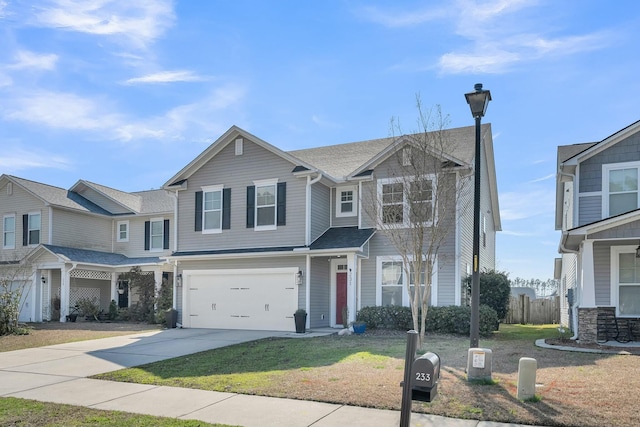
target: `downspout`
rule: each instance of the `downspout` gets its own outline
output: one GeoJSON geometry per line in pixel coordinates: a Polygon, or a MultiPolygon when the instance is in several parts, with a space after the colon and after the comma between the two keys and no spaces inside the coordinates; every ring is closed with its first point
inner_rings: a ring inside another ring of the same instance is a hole
{"type": "MultiPolygon", "coordinates": [[[[574,335],[569,339],[573,340],[577,340],[578,336],[578,316],[577,312],[578,304],[578,295],[574,295],[572,307],[572,323],[574,326],[574,335]]],[[[560,248],[563,253],[571,253],[579,255],[579,251],[566,248],[564,240],[561,237],[560,248]]],[[[558,175],[568,177],[572,180],[570,181],[575,183],[576,175],[563,172],[558,166],[558,175]]],[[[574,200],[573,206],[576,207],[576,201],[574,200]]],[[[574,289],[578,292],[578,286],[574,289]]],[[[574,191],[574,198],[576,193],[578,192],[574,191]]]]}
{"type": "MultiPolygon", "coordinates": [[[[178,190],[175,190],[174,199],[174,222],[173,220],[174,226],[174,238],[173,240],[174,252],[178,252],[178,190]]],[[[176,267],[177,269],[177,265],[176,263],[176,267]]]]}
{"type": "Polygon", "coordinates": [[[177,310],[177,297],[178,285],[177,287],[178,279],[178,261],[176,260],[174,261],[173,276],[173,296],[172,307],[177,310]]]}
{"type": "Polygon", "coordinates": [[[311,242],[311,186],[319,181],[324,176],[320,172],[317,177],[312,180],[310,176],[307,176],[306,191],[306,206],[305,229],[305,245],[309,246],[311,242]]]}

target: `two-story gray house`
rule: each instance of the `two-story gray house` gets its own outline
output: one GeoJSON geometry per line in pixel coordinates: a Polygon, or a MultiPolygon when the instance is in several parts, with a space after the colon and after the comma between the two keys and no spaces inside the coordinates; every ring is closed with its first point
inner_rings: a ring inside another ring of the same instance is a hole
{"type": "MultiPolygon", "coordinates": [[[[401,182],[389,172],[400,157],[395,153],[412,140],[407,137],[388,138],[286,152],[237,127],[233,126],[197,157],[166,182],[163,188],[173,195],[176,205],[172,254],[165,258],[173,267],[179,321],[184,327],[203,328],[294,330],[293,312],[302,307],[308,312],[307,327],[339,327],[353,319],[362,307],[381,305],[408,305],[408,297],[404,287],[408,280],[398,253],[375,224],[362,203],[366,194],[377,194],[383,204],[395,204],[394,209],[407,209],[401,182]]],[[[473,213],[472,203],[475,127],[444,130],[458,148],[441,160],[451,166],[452,174],[464,190],[452,215],[455,224],[438,252],[431,294],[431,305],[459,305],[463,303],[463,279],[471,273],[473,213]]],[[[490,124],[482,125],[482,219],[481,269],[495,269],[495,235],[501,229],[490,124]]]]}
{"type": "Polygon", "coordinates": [[[24,289],[19,320],[23,322],[50,320],[65,321],[67,316],[80,298],[96,299],[106,313],[112,299],[121,307],[128,307],[136,295],[129,293],[128,283],[118,280],[119,275],[135,265],[154,276],[158,285],[163,279],[173,282],[172,269],[162,257],[170,254],[175,203],[171,195],[163,190],[156,190],[128,193],[83,180],[78,181],[70,190],[3,174],[0,178],[0,215],[2,219],[2,246],[0,250],[0,262],[13,263],[24,260],[31,270],[21,272],[24,276],[15,281],[27,284],[24,289]]]}
{"type": "Polygon", "coordinates": [[[638,187],[640,168],[640,120],[598,142],[563,146],[558,147],[558,165],[555,225],[561,232],[559,251],[563,256],[556,261],[556,278],[560,280],[560,288],[565,297],[562,323],[572,326],[575,337],[583,341],[595,341],[597,337],[598,314],[602,317],[607,314],[625,320],[640,318],[640,192],[638,187]]]}

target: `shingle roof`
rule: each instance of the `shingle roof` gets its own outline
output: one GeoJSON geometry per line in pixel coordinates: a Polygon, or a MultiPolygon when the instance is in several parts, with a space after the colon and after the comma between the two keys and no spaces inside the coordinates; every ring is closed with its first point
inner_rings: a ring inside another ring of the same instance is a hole
{"type": "Polygon", "coordinates": [[[356,227],[342,227],[340,228],[330,228],[310,245],[310,250],[317,250],[351,248],[358,248],[364,245],[375,233],[375,229],[372,228],[360,229],[356,227]]]}
{"type": "Polygon", "coordinates": [[[143,265],[148,264],[156,264],[160,262],[160,257],[142,257],[130,258],[124,255],[115,253],[111,253],[82,249],[43,244],[42,246],[53,253],[67,258],[71,261],[86,264],[91,264],[115,266],[143,265]]]}
{"type": "MultiPolygon", "coordinates": [[[[413,134],[399,136],[327,146],[290,151],[288,153],[303,161],[312,165],[335,178],[344,178],[366,163],[395,142],[400,140],[404,137],[419,137],[424,134],[413,134]]],[[[443,136],[448,139],[447,154],[468,164],[472,163],[475,146],[475,126],[463,127],[443,130],[443,136]]],[[[484,124],[483,128],[490,124],[484,124]]]]}
{"type": "Polygon", "coordinates": [[[106,215],[110,215],[107,211],[76,193],[71,192],[65,189],[25,179],[7,175],[18,184],[37,197],[41,199],[45,202],[56,206],[106,215]]]}
{"type": "Polygon", "coordinates": [[[558,146],[557,151],[557,157],[559,164],[573,157],[583,151],[598,143],[591,142],[593,143],[586,143],[574,144],[570,145],[558,146]]]}

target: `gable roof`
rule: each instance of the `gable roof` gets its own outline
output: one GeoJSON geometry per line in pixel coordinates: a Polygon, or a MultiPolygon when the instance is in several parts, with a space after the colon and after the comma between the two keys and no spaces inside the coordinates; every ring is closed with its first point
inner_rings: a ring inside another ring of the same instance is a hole
{"type": "Polygon", "coordinates": [[[43,244],[40,246],[52,254],[62,259],[66,262],[72,262],[97,266],[128,267],[140,265],[159,264],[165,263],[158,257],[139,257],[131,258],[121,254],[67,247],[53,245],[43,244]]]}
{"type": "Polygon", "coordinates": [[[162,189],[136,192],[126,192],[99,184],[84,180],[80,180],[69,190],[80,194],[87,199],[92,200],[97,204],[100,204],[100,199],[105,198],[118,205],[121,209],[115,210],[111,208],[110,213],[115,215],[120,214],[147,214],[173,212],[173,200],[172,196],[162,189]]]}
{"type": "MultiPolygon", "coordinates": [[[[589,158],[617,143],[633,134],[640,132],[640,119],[630,125],[618,131],[599,142],[593,143],[590,147],[586,147],[582,150],[563,160],[561,163],[570,166],[576,165],[580,162],[589,158]]],[[[562,146],[565,147],[572,147],[570,146],[562,146]]],[[[559,154],[560,152],[560,146],[559,148],[559,154]]]]}

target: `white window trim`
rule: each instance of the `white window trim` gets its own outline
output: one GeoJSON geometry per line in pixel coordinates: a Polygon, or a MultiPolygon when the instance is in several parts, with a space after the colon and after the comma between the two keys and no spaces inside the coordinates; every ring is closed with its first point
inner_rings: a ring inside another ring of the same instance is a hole
{"type": "Polygon", "coordinates": [[[225,185],[214,185],[212,186],[205,186],[200,189],[203,191],[202,202],[202,234],[218,234],[222,233],[222,221],[224,201],[224,194],[223,190],[225,185]],[[205,193],[210,192],[217,192],[220,191],[220,198],[221,202],[220,209],[220,223],[218,228],[214,228],[208,229],[205,228],[206,221],[205,220],[205,213],[207,212],[205,209],[205,193]]]}
{"type": "Polygon", "coordinates": [[[3,216],[3,232],[2,236],[3,240],[3,249],[15,249],[16,235],[16,215],[14,214],[7,214],[3,216]],[[13,218],[14,227],[13,234],[14,235],[12,244],[5,245],[5,237],[7,232],[5,229],[6,219],[9,218],[13,218]]]}
{"type": "Polygon", "coordinates": [[[631,169],[636,168],[638,171],[639,182],[638,189],[637,208],[640,207],[640,162],[636,161],[635,162],[615,163],[602,165],[602,218],[606,218],[610,217],[609,212],[609,176],[611,171],[622,169],[631,169]]]}
{"type": "MultiPolygon", "coordinates": [[[[621,317],[631,317],[635,318],[639,315],[621,315],[619,308],[619,289],[620,285],[619,280],[619,255],[623,253],[631,253],[635,254],[637,246],[612,246],[610,251],[611,253],[611,262],[610,299],[611,305],[615,307],[616,311],[616,316],[621,317]]],[[[640,286],[640,283],[628,283],[621,285],[624,286],[640,286]]]]}
{"type": "Polygon", "coordinates": [[[357,209],[358,205],[357,203],[358,199],[357,188],[356,186],[347,186],[343,187],[336,187],[336,209],[335,213],[336,217],[352,217],[357,215],[357,209]],[[352,203],[352,212],[341,212],[342,204],[341,196],[343,191],[351,191],[353,196],[351,203],[352,203]]]}
{"type": "Polygon", "coordinates": [[[28,212],[28,225],[27,234],[28,246],[36,246],[42,242],[42,213],[39,211],[28,212]],[[31,217],[35,215],[39,215],[40,217],[40,226],[38,229],[32,228],[34,229],[30,228],[31,226],[31,217]],[[38,230],[39,232],[39,239],[38,243],[32,243],[31,240],[31,233],[29,233],[33,230],[38,230]]]}
{"type": "MultiPolygon", "coordinates": [[[[402,257],[403,256],[397,255],[376,256],[376,306],[382,306],[382,266],[383,262],[403,262],[402,257]]],[[[431,283],[431,300],[430,302],[431,306],[437,306],[437,296],[438,292],[437,277],[437,260],[433,266],[433,271],[431,283]]],[[[406,281],[407,279],[405,269],[403,264],[402,271],[402,306],[409,306],[409,297],[407,293],[406,281]]]]}
{"type": "MultiPolygon", "coordinates": [[[[377,219],[381,221],[382,209],[383,205],[382,200],[382,193],[383,185],[388,184],[403,183],[403,223],[390,224],[386,224],[383,226],[390,228],[404,228],[410,226],[410,207],[406,200],[404,184],[414,182],[416,177],[406,177],[404,178],[398,177],[392,178],[380,178],[377,182],[377,193],[380,209],[378,213],[379,218],[377,219]]],[[[432,214],[432,220],[424,223],[424,226],[430,226],[437,217],[437,210],[434,203],[437,183],[435,174],[424,175],[425,179],[431,180],[432,184],[432,196],[431,200],[432,214]]]]}
{"type": "Polygon", "coordinates": [[[276,179],[272,179],[262,180],[253,181],[255,187],[254,212],[254,220],[255,222],[254,231],[268,231],[277,230],[277,225],[278,189],[277,187],[278,181],[277,177],[276,179]],[[258,187],[263,187],[266,186],[273,186],[274,188],[275,199],[274,202],[274,223],[272,224],[259,226],[258,223],[258,187]]]}
{"type": "Polygon", "coordinates": [[[149,230],[149,248],[150,252],[160,252],[164,250],[164,218],[152,218],[150,219],[149,230]],[[160,247],[161,248],[155,248],[152,246],[153,240],[153,232],[152,234],[153,227],[153,223],[156,222],[160,222],[162,225],[162,240],[161,238],[162,243],[160,247]]]}
{"type": "Polygon", "coordinates": [[[117,221],[116,232],[117,238],[117,242],[128,242],[129,240],[129,234],[130,228],[128,219],[124,221],[117,221]],[[126,237],[122,238],[120,235],[120,226],[125,224],[126,228],[126,237]]]}

